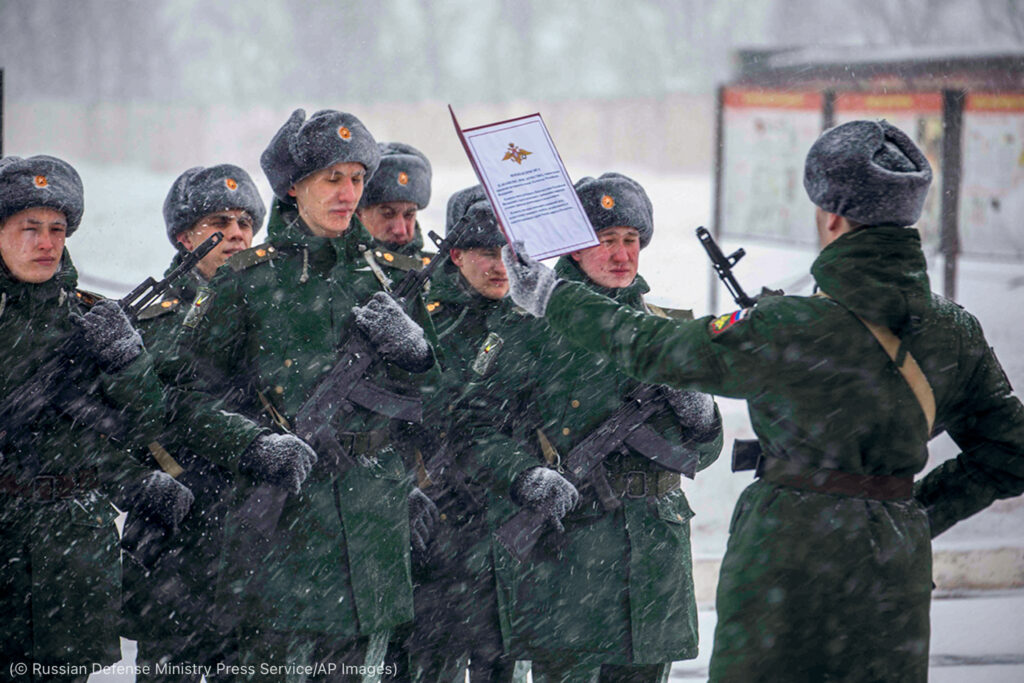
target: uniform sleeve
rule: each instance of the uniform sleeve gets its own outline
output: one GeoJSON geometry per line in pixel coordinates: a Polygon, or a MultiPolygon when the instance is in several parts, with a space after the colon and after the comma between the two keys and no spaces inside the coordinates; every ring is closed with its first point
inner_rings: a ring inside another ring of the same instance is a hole
{"type": "Polygon", "coordinates": [[[589,291],[577,283],[562,283],[556,289],[549,303],[545,318],[550,326],[577,346],[610,359],[624,373],[644,382],[738,398],[747,398],[760,392],[769,378],[769,369],[779,375],[777,345],[771,333],[775,326],[772,312],[759,313],[757,309],[746,309],[718,319],[709,316],[692,321],[673,320],[646,314],[618,304],[610,299],[589,291]],[[712,337],[711,325],[717,325],[720,331],[712,337]]]}
{"type": "Polygon", "coordinates": [[[249,376],[246,343],[248,316],[238,285],[238,279],[227,272],[216,275],[208,298],[200,303],[205,310],[193,309],[178,332],[172,351],[161,364],[160,375],[168,385],[168,426],[178,434],[179,443],[212,462],[236,470],[238,458],[265,429],[236,411],[234,404],[242,393],[250,389],[243,380],[249,376]]]}
{"type": "Polygon", "coordinates": [[[960,454],[937,467],[915,484],[915,496],[927,509],[933,538],[958,522],[971,516],[992,504],[995,500],[1014,497],[1024,493],[1024,409],[1012,390],[997,358],[982,336],[982,351],[961,400],[951,411],[955,416],[946,423],[948,433],[962,450],[960,454]]]}

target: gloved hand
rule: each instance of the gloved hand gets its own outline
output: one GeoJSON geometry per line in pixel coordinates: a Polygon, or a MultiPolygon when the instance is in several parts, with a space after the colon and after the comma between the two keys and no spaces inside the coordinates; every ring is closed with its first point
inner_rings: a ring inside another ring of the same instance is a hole
{"type": "Polygon", "coordinates": [[[190,489],[165,472],[157,470],[146,476],[134,491],[129,502],[135,515],[158,523],[170,531],[175,531],[190,509],[195,498],[190,489]]]}
{"type": "Polygon", "coordinates": [[[439,513],[435,503],[417,487],[412,490],[407,498],[409,511],[410,535],[412,550],[417,553],[425,554],[439,520],[439,513]]]}
{"type": "Polygon", "coordinates": [[[548,303],[555,288],[561,281],[550,268],[534,260],[526,252],[523,242],[517,242],[515,255],[507,244],[502,249],[502,259],[507,271],[509,282],[509,293],[515,303],[536,317],[543,317],[548,303]]]}
{"type": "Polygon", "coordinates": [[[513,501],[522,506],[543,513],[548,522],[560,532],[565,532],[561,521],[565,516],[579,501],[579,493],[574,485],[553,469],[546,467],[533,467],[517,475],[512,484],[510,492],[513,501]]]}
{"type": "Polygon", "coordinates": [[[93,358],[105,373],[114,374],[131,363],[143,351],[143,340],[119,305],[114,300],[102,300],[97,303],[84,315],[71,314],[71,322],[77,326],[82,349],[93,358]]]}
{"type": "Polygon", "coordinates": [[[693,438],[699,441],[708,440],[704,437],[713,436],[718,427],[714,400],[711,395],[693,391],[685,391],[668,387],[662,387],[662,391],[668,403],[682,426],[689,428],[693,431],[693,438]]]}
{"type": "Polygon", "coordinates": [[[296,494],[300,492],[301,486],[311,471],[318,458],[314,450],[302,440],[292,434],[266,434],[258,437],[240,457],[239,468],[261,482],[287,489],[296,494]]]}
{"type": "Polygon", "coordinates": [[[417,373],[426,371],[433,365],[434,359],[433,352],[425,337],[422,327],[412,320],[391,296],[384,292],[376,292],[365,306],[357,306],[352,309],[355,316],[355,324],[367,337],[383,358],[407,371],[417,373]]]}

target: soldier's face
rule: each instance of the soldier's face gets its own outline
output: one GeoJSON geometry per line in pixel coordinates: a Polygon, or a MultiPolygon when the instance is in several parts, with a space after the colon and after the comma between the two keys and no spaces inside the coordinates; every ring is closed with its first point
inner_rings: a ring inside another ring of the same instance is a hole
{"type": "Polygon", "coordinates": [[[486,298],[496,300],[503,298],[507,294],[509,287],[507,273],[501,258],[501,247],[488,247],[484,248],[452,249],[450,253],[451,261],[459,270],[468,283],[479,293],[486,298]]]}
{"type": "Polygon", "coordinates": [[[215,232],[222,232],[224,236],[222,241],[198,263],[197,268],[203,277],[208,280],[212,278],[218,268],[224,264],[233,254],[249,248],[253,239],[254,227],[253,219],[246,210],[233,209],[208,214],[195,223],[190,229],[178,234],[177,239],[186,250],[193,251],[215,232]]]}
{"type": "Polygon", "coordinates": [[[418,206],[412,202],[386,202],[367,207],[358,211],[359,218],[373,237],[378,241],[393,247],[399,247],[410,243],[414,238],[418,206]]]}
{"type": "Polygon", "coordinates": [[[600,286],[611,288],[619,288],[629,286],[637,275],[640,246],[639,231],[635,228],[624,226],[616,226],[601,230],[598,234],[600,245],[571,253],[572,258],[577,261],[584,272],[591,280],[600,286]]]}
{"type": "Polygon", "coordinates": [[[289,191],[289,195],[295,198],[300,216],[315,236],[334,238],[340,236],[348,229],[364,189],[365,169],[362,164],[351,162],[343,162],[320,170],[298,181],[289,191]]]}
{"type": "Polygon", "coordinates": [[[16,280],[36,284],[51,280],[59,267],[67,232],[67,222],[64,214],[53,209],[41,207],[36,207],[23,210],[10,216],[0,226],[0,257],[16,280]]]}

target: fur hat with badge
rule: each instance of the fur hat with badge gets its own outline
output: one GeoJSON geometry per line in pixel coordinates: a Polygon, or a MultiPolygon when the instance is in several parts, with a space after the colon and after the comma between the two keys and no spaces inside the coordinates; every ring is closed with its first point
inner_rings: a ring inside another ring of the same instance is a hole
{"type": "Polygon", "coordinates": [[[275,135],[261,156],[260,162],[276,197],[294,204],[294,199],[288,195],[289,189],[298,181],[315,172],[338,163],[354,162],[362,164],[366,170],[366,183],[371,179],[379,164],[380,152],[374,138],[359,120],[351,114],[332,110],[319,110],[307,120],[304,109],[296,109],[275,135]]]}
{"type": "Polygon", "coordinates": [[[0,221],[6,220],[10,216],[23,210],[36,207],[51,208],[64,214],[67,224],[66,236],[70,236],[80,224],[84,209],[84,192],[81,178],[72,166],[63,160],[47,155],[39,155],[26,158],[8,156],[0,159],[0,221]]]}
{"type": "Polygon", "coordinates": [[[481,184],[458,191],[451,196],[447,204],[446,232],[450,233],[459,222],[464,220],[467,224],[463,232],[452,246],[461,249],[501,247],[506,244],[506,240],[498,225],[493,209],[481,184]]]}
{"type": "Polygon", "coordinates": [[[649,244],[653,235],[653,206],[643,187],[633,179],[615,172],[603,173],[599,178],[585,177],[577,181],[574,186],[584,209],[595,231],[599,233],[602,229],[619,226],[633,227],[639,231],[640,247],[644,248],[649,244]]]}
{"type": "Polygon", "coordinates": [[[911,138],[902,131],[884,120],[877,121],[857,120],[824,131],[808,152],[805,165],[804,186],[812,202],[825,211],[839,215],[865,226],[886,224],[901,226],[912,226],[920,217],[932,176],[930,163],[911,138]]]}
{"type": "Polygon", "coordinates": [[[198,220],[213,212],[237,209],[246,211],[252,218],[254,236],[261,229],[266,211],[264,203],[254,182],[246,171],[235,165],[222,164],[210,167],[194,167],[181,174],[174,182],[164,202],[163,211],[168,237],[173,246],[178,247],[177,236],[191,228],[198,220]]]}
{"type": "Polygon", "coordinates": [[[412,202],[421,210],[427,207],[430,198],[432,172],[430,163],[424,154],[410,145],[397,142],[378,143],[380,154],[380,163],[372,178],[365,184],[364,191],[359,204],[360,208],[388,202],[412,202]]]}

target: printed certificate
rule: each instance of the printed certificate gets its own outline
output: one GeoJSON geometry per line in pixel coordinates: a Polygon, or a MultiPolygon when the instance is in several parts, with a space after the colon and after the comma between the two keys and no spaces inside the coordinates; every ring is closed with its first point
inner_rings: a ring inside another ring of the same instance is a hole
{"type": "Polygon", "coordinates": [[[473,167],[485,190],[507,240],[511,243],[522,241],[528,254],[534,258],[541,260],[597,245],[599,241],[581,205],[560,157],[539,113],[518,118],[462,130],[452,111],[453,122],[473,167]]]}

